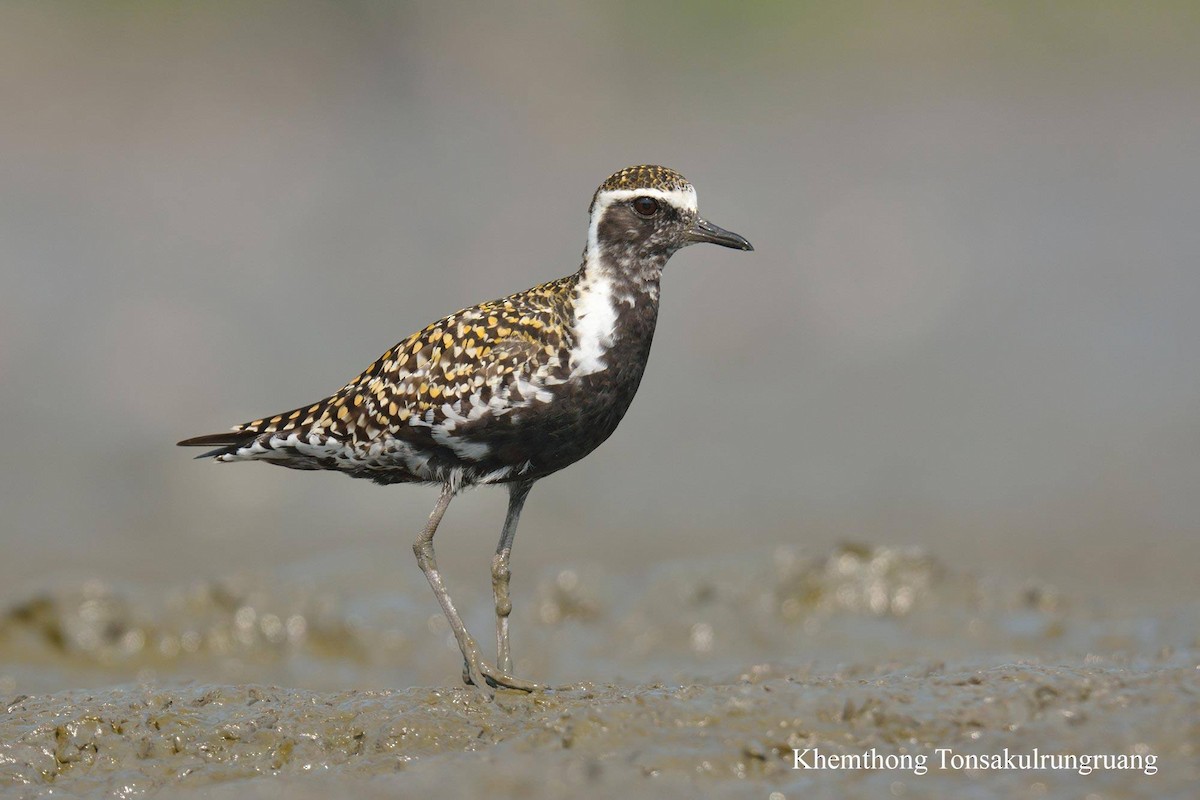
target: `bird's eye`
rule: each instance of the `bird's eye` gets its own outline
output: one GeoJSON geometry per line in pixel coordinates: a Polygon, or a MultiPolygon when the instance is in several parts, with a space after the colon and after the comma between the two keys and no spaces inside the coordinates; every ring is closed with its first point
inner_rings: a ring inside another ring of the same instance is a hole
{"type": "Polygon", "coordinates": [[[659,204],[657,200],[648,196],[641,196],[633,200],[632,206],[636,213],[643,217],[648,218],[653,216],[659,211],[659,204]]]}

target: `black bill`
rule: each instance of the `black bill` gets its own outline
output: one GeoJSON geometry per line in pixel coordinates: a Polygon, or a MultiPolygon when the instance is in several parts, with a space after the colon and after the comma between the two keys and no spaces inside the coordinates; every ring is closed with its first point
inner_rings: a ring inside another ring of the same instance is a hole
{"type": "Polygon", "coordinates": [[[704,242],[716,244],[726,247],[748,251],[754,251],[753,246],[744,237],[715,225],[699,217],[694,227],[685,235],[690,242],[697,243],[704,242]]]}

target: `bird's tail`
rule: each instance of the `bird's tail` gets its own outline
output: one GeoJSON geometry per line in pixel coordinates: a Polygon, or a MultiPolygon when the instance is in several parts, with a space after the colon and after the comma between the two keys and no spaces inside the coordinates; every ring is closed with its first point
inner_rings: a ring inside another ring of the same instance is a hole
{"type": "Polygon", "coordinates": [[[250,444],[258,434],[252,430],[237,430],[188,438],[177,443],[178,446],[191,447],[217,447],[196,457],[200,459],[234,454],[239,449],[250,444]]]}

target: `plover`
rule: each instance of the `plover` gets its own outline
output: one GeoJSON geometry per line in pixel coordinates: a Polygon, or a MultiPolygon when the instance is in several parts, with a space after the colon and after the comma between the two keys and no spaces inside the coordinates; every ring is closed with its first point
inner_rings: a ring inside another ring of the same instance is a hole
{"type": "Polygon", "coordinates": [[[438,501],[412,549],[446,616],[464,658],[464,680],[491,698],[495,686],[530,691],[540,687],[513,676],[508,634],[510,554],[523,505],[534,482],[585,457],[611,435],[629,407],[646,367],[657,319],[661,275],[669,257],[682,248],[701,241],[747,251],[754,249],[747,240],[698,216],[695,188],[677,172],[654,164],[626,168],[612,175],[594,192],[582,265],[575,273],[510,296],[464,309],[433,323],[394,346],[336,393],[315,403],[236,426],[232,431],[186,439],[179,445],[216,447],[203,455],[222,462],[262,461],[295,469],[335,471],[381,484],[419,483],[441,485],[438,501]],[[451,600],[434,557],[433,537],[452,498],[465,487],[500,483],[509,489],[508,509],[492,567],[497,646],[495,666],[486,661],[451,600]]]}

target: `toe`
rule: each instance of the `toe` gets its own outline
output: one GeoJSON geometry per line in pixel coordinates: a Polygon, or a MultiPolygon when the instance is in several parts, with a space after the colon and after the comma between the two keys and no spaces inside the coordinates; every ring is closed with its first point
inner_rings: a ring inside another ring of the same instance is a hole
{"type": "Polygon", "coordinates": [[[489,684],[497,687],[501,687],[526,692],[533,692],[542,690],[542,687],[537,684],[517,678],[500,671],[490,671],[485,668],[485,675],[489,684]]]}

